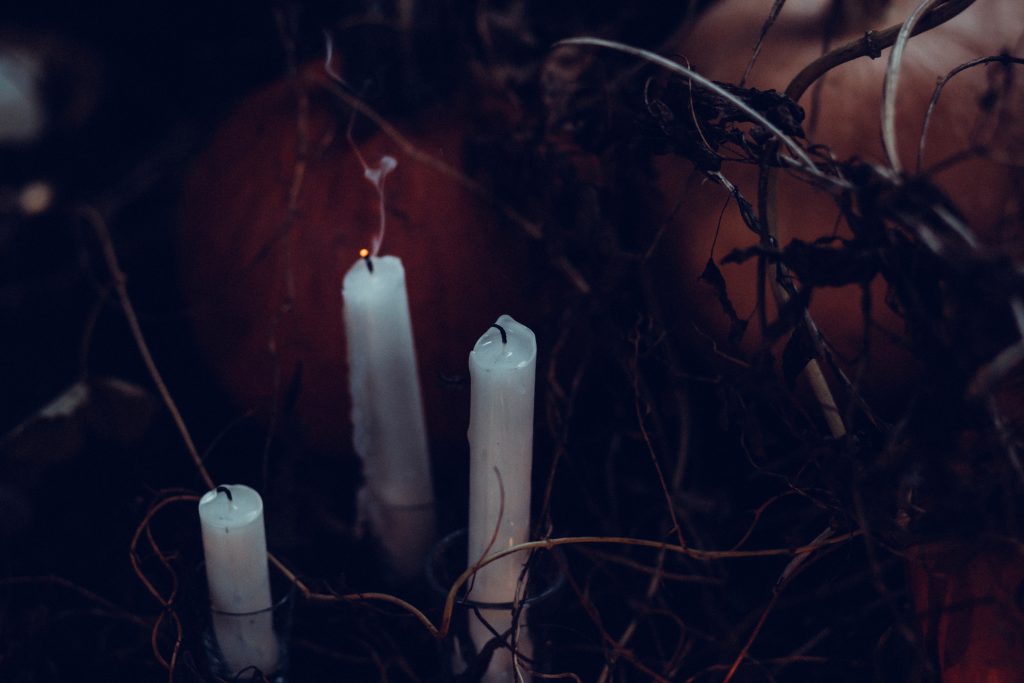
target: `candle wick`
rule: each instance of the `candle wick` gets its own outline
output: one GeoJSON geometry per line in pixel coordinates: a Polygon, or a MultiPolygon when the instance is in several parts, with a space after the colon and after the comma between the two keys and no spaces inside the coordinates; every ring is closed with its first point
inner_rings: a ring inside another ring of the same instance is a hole
{"type": "Polygon", "coordinates": [[[229,501],[233,503],[233,497],[232,493],[228,487],[221,485],[223,486],[217,486],[215,490],[219,493],[224,493],[228,497],[229,501]]]}
{"type": "Polygon", "coordinates": [[[490,326],[490,327],[498,329],[500,333],[502,342],[503,344],[507,344],[507,334],[505,329],[501,326],[495,323],[490,326]]]}
{"type": "Polygon", "coordinates": [[[373,274],[374,270],[373,264],[370,256],[366,254],[363,258],[365,262],[370,273],[373,274]]]}

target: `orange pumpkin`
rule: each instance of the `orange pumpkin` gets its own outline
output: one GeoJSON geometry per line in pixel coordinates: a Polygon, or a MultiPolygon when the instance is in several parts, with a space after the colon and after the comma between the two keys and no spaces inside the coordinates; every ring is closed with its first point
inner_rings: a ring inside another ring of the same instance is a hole
{"type": "MultiPolygon", "coordinates": [[[[1019,603],[1022,580],[1020,551],[971,547],[952,541],[914,550],[908,564],[914,600],[927,641],[938,656],[943,681],[958,683],[1006,683],[1019,680],[1024,667],[1024,621],[1019,603]]],[[[978,105],[989,88],[989,75],[981,68],[965,72],[949,83],[932,118],[922,168],[927,168],[984,140],[995,150],[994,158],[969,158],[934,174],[932,179],[948,194],[982,242],[1004,250],[1020,262],[1019,235],[1005,230],[1020,194],[1020,172],[1003,164],[1005,158],[1021,160],[1024,121],[1021,117],[1022,89],[1018,86],[1002,101],[1006,108],[1002,117],[987,116],[978,105]]],[[[681,207],[666,233],[663,279],[675,305],[686,309],[680,331],[702,348],[726,340],[730,324],[711,288],[698,280],[710,256],[719,262],[730,251],[757,243],[725,191],[676,157],[657,161],[666,213],[677,204],[681,207]],[[703,334],[694,336],[691,325],[699,326],[703,334]]],[[[1024,25],[1024,4],[1016,0],[982,0],[945,25],[910,40],[902,67],[896,122],[899,156],[905,168],[913,172],[921,125],[937,78],[962,63],[1019,46],[1024,25]]],[[[884,164],[880,127],[881,94],[888,53],[876,60],[861,58],[833,70],[799,102],[814,117],[807,130],[810,142],[827,145],[839,160],[855,157],[884,164]]],[[[684,56],[696,71],[715,80],[739,82],[772,3],[726,0],[717,4],[673,46],[675,54],[684,56]]],[[[824,0],[789,0],[769,33],[746,86],[783,91],[794,76],[822,53],[826,11],[831,3],[824,0]]],[[[796,238],[807,242],[834,234],[851,237],[832,197],[784,173],[779,173],[777,230],[781,246],[796,238]]],[[[862,351],[864,323],[860,288],[855,285],[814,291],[810,314],[839,352],[839,360],[856,358],[862,351]]],[[[865,391],[877,406],[884,398],[893,408],[905,409],[905,389],[920,370],[910,353],[876,331],[873,336],[865,391]]],[[[741,317],[753,314],[757,300],[755,262],[722,266],[732,302],[741,317]]],[[[886,27],[902,21],[918,3],[910,0],[893,0],[868,24],[850,25],[832,40],[833,46],[862,35],[866,29],[886,27]]],[[[902,332],[903,321],[884,304],[885,284],[877,277],[870,285],[874,320],[892,332],[902,332]]],[[[758,169],[727,161],[721,170],[750,201],[757,201],[758,169]]],[[[763,343],[756,324],[751,324],[742,346],[748,353],[763,343]]],[[[776,309],[769,293],[770,318],[776,309]]]]}
{"type": "MultiPolygon", "coordinates": [[[[208,363],[242,408],[281,411],[288,393],[297,390],[293,411],[306,444],[322,450],[350,450],[349,400],[340,291],[342,276],[376,234],[379,222],[378,197],[345,137],[351,111],[342,104],[319,64],[303,70],[300,81],[310,100],[305,126],[308,154],[304,168],[297,165],[300,145],[298,97],[292,83],[285,79],[248,98],[222,127],[196,163],[185,187],[179,241],[182,279],[197,340],[208,363]],[[288,197],[296,189],[293,207],[288,197]]],[[[462,444],[468,419],[468,400],[450,379],[465,376],[468,351],[476,339],[501,312],[531,318],[522,307],[527,243],[519,229],[499,222],[487,202],[444,173],[410,156],[393,139],[379,133],[357,144],[370,165],[388,154],[399,162],[385,182],[387,229],[380,253],[400,256],[404,262],[429,434],[462,444]]],[[[464,135],[469,126],[468,115],[458,106],[437,107],[397,126],[418,150],[460,170],[464,135]]]]}
{"type": "MultiPolygon", "coordinates": [[[[657,161],[666,214],[677,205],[681,206],[666,232],[667,286],[676,302],[688,311],[682,331],[707,349],[709,339],[725,340],[729,322],[710,287],[697,281],[710,256],[718,263],[729,251],[757,243],[725,191],[674,157],[657,161]],[[693,335],[692,325],[701,327],[702,336],[693,335]]],[[[1024,5],[1016,0],[981,0],[949,22],[909,41],[901,68],[896,123],[899,154],[905,168],[913,171],[922,123],[937,77],[966,61],[1014,48],[1024,26],[1024,5]]],[[[880,127],[881,94],[889,50],[879,59],[860,58],[833,69],[799,100],[809,115],[805,125],[809,142],[827,145],[840,160],[856,157],[884,164],[880,127]]],[[[990,85],[984,68],[964,72],[949,83],[932,117],[923,164],[924,169],[970,148],[978,140],[991,141],[999,157],[1019,153],[1024,122],[1019,115],[1023,88],[1017,87],[1006,103],[1008,118],[998,121],[981,113],[978,103],[990,85]]],[[[671,53],[685,58],[697,72],[715,80],[737,83],[742,76],[772,3],[727,0],[716,4],[674,43],[671,53]]],[[[992,159],[972,157],[933,175],[936,183],[945,190],[983,241],[1006,246],[1019,237],[999,233],[1003,217],[1013,212],[1020,185],[1019,173],[992,159]]],[[[770,30],[745,85],[782,92],[797,73],[822,54],[830,0],[790,0],[770,30]]],[[[794,238],[810,241],[834,234],[851,237],[831,196],[783,172],[779,174],[777,235],[782,246],[794,238]]],[[[809,310],[842,359],[855,359],[862,350],[864,325],[858,286],[816,289],[809,310]]],[[[874,333],[867,378],[869,394],[888,396],[910,381],[917,369],[913,357],[883,334],[874,333]]],[[[731,299],[740,317],[752,316],[757,303],[756,263],[723,266],[731,299]]],[[[865,30],[901,23],[918,2],[893,0],[872,18],[850,24],[831,40],[832,47],[864,35],[865,30]]],[[[721,170],[751,202],[757,202],[757,167],[726,161],[721,170]]],[[[882,329],[902,333],[902,322],[884,303],[885,285],[877,277],[871,285],[872,315],[882,329]]],[[[751,351],[762,343],[756,324],[751,324],[743,343],[744,350],[751,351]]],[[[776,310],[769,290],[769,311],[776,310]]]]}
{"type": "Polygon", "coordinates": [[[936,543],[914,548],[910,554],[909,575],[912,593],[926,643],[935,650],[944,683],[1009,683],[1020,680],[1024,654],[1024,552],[1013,544],[984,545],[964,543],[936,543]]]}

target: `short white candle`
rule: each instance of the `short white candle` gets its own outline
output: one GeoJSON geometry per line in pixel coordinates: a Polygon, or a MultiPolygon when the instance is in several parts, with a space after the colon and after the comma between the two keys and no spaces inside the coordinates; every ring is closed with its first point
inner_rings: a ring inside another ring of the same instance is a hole
{"type": "Polygon", "coordinates": [[[360,494],[360,512],[380,542],[398,578],[407,579],[419,574],[433,541],[435,520],[433,490],[425,424],[403,265],[399,257],[383,256],[358,259],[345,275],[342,288],[348,356],[354,447],[362,460],[365,485],[360,494]]]}
{"type": "Polygon", "coordinates": [[[207,492],[201,499],[198,506],[214,632],[220,650],[232,676],[247,668],[256,667],[267,675],[276,672],[279,657],[278,644],[274,629],[262,500],[256,491],[245,485],[227,485],[207,492]]]}
{"type": "MultiPolygon", "coordinates": [[[[531,481],[536,357],[536,340],[533,332],[507,315],[501,315],[496,325],[485,332],[470,352],[471,398],[470,424],[468,435],[470,447],[470,496],[468,538],[468,562],[471,567],[485,556],[527,541],[530,533],[531,481]]],[[[475,575],[469,597],[479,602],[510,603],[515,600],[527,558],[526,553],[516,553],[481,568],[475,575]]],[[[484,682],[515,681],[511,653],[502,647],[494,652],[484,682]]],[[[512,627],[512,614],[506,610],[480,610],[481,616],[501,635],[512,627]]],[[[469,631],[478,650],[493,637],[488,629],[472,614],[469,631]]],[[[528,656],[533,648],[521,627],[516,642],[517,649],[528,656]]],[[[521,612],[519,626],[525,625],[525,612],[521,612]]]]}

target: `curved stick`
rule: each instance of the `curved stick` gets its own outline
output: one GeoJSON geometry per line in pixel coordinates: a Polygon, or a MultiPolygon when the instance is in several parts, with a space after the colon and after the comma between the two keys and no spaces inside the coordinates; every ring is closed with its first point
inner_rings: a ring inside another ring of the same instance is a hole
{"type": "MultiPolygon", "coordinates": [[[[892,46],[900,35],[905,24],[897,24],[878,31],[869,31],[861,38],[846,43],[821,56],[802,69],[791,81],[783,93],[795,102],[799,101],[808,88],[833,68],[853,60],[864,57],[878,58],[882,50],[892,46]]],[[[842,437],[846,431],[831,391],[821,369],[818,358],[813,358],[808,365],[807,377],[833,437],[842,437]]],[[[767,237],[774,239],[776,234],[778,191],[778,169],[762,164],[759,180],[761,214],[760,218],[767,237]]],[[[956,16],[972,5],[976,0],[941,0],[924,13],[906,33],[905,40],[943,24],[956,16]]],[[[819,357],[825,356],[823,344],[809,313],[805,312],[804,321],[819,357]]],[[[783,305],[790,297],[782,286],[773,286],[773,293],[779,305],[783,305]]],[[[779,272],[785,273],[784,267],[778,264],[779,272]]]]}

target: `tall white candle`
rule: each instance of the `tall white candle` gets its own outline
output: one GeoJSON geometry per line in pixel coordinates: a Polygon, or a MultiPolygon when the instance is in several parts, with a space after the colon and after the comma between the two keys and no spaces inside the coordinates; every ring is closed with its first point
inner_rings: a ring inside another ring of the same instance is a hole
{"type": "MultiPolygon", "coordinates": [[[[471,407],[468,437],[470,446],[470,498],[468,536],[468,562],[471,567],[487,555],[529,540],[530,523],[532,452],[536,358],[536,340],[533,332],[507,315],[501,315],[495,326],[487,330],[477,342],[469,356],[471,383],[471,407]]],[[[515,600],[527,555],[517,553],[483,567],[476,573],[469,598],[480,602],[509,604],[515,600]]],[[[484,682],[515,681],[511,653],[503,648],[494,652],[484,682]]],[[[498,634],[504,633],[512,627],[512,614],[506,610],[480,610],[480,614],[498,634]]],[[[481,621],[470,614],[470,633],[478,650],[493,637],[481,621]]],[[[528,655],[532,649],[525,631],[520,628],[517,638],[517,651],[528,655]]],[[[519,626],[526,624],[524,611],[520,615],[519,626]]]]}
{"type": "Polygon", "coordinates": [[[256,491],[245,485],[227,485],[207,492],[201,499],[198,506],[214,632],[221,653],[232,677],[246,668],[255,667],[267,674],[276,672],[279,656],[278,643],[274,630],[262,500],[256,491]]]}
{"type": "Polygon", "coordinates": [[[432,480],[422,402],[405,281],[405,273],[401,260],[393,256],[361,258],[348,271],[342,283],[355,449],[362,460],[365,484],[360,494],[360,511],[381,543],[398,578],[410,578],[420,572],[433,541],[435,518],[432,480]]]}

